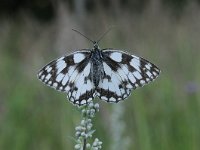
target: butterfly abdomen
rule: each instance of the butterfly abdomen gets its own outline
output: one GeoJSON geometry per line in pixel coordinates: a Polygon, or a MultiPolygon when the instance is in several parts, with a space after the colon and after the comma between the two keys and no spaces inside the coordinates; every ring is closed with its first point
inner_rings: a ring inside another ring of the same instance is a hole
{"type": "Polygon", "coordinates": [[[91,74],[93,82],[96,88],[98,86],[101,79],[103,78],[104,74],[103,64],[102,59],[102,55],[100,50],[98,49],[94,49],[92,52],[91,58],[92,66],[93,69],[91,71],[92,74],[91,74]]]}

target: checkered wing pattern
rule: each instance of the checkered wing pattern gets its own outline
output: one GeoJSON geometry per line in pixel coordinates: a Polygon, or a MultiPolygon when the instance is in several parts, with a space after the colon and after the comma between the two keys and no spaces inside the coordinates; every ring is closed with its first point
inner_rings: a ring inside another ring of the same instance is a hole
{"type": "Polygon", "coordinates": [[[155,65],[144,59],[140,57],[134,56],[136,55],[131,55],[122,51],[118,50],[107,49],[103,49],[103,60],[104,74],[103,78],[100,82],[99,85],[96,90],[96,93],[99,98],[108,102],[118,102],[125,99],[129,96],[132,89],[135,89],[144,85],[147,84],[155,79],[159,75],[160,71],[155,65]]]}
{"type": "Polygon", "coordinates": [[[86,104],[86,103],[94,98],[94,93],[95,91],[93,83],[90,78],[91,62],[89,61],[90,59],[91,51],[89,50],[81,50],[67,56],[64,56],[51,62],[41,69],[38,73],[38,77],[42,82],[51,87],[59,91],[66,92],[70,101],[75,104],[80,105],[86,104]]]}
{"type": "Polygon", "coordinates": [[[66,92],[70,101],[74,104],[80,105],[86,104],[97,96],[101,99],[107,102],[114,102],[116,103],[127,98],[130,94],[132,90],[147,84],[155,79],[159,75],[160,71],[155,65],[144,59],[140,57],[135,56],[119,50],[107,49],[100,50],[100,49],[95,50],[83,49],[85,50],[78,51],[70,55],[62,57],[51,62],[41,69],[38,74],[38,78],[44,83],[49,86],[54,88],[59,91],[66,92]]]}

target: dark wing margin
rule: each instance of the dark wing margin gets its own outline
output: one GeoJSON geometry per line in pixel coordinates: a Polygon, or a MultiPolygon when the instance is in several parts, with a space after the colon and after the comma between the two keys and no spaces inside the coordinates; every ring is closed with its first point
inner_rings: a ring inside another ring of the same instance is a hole
{"type": "Polygon", "coordinates": [[[39,79],[40,80],[45,84],[59,91],[66,92],[70,101],[74,104],[78,105],[82,105],[93,99],[94,92],[92,83],[89,76],[91,63],[89,62],[91,53],[90,50],[81,50],[71,54],[70,55],[61,57],[49,63],[39,71],[37,75],[39,79]]]}

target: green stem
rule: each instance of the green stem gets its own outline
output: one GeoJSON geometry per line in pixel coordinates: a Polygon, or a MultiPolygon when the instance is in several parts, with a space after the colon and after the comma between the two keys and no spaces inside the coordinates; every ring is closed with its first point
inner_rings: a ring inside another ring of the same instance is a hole
{"type": "MultiPolygon", "coordinates": [[[[86,150],[87,138],[88,137],[85,137],[83,142],[84,142],[83,146],[83,150],[86,150]]],[[[88,118],[87,113],[84,119],[86,122],[87,122],[88,118]]],[[[85,134],[87,134],[87,123],[85,125],[85,130],[86,128],[85,134]]],[[[88,108],[88,106],[86,106],[86,111],[88,108]]]]}
{"type": "Polygon", "coordinates": [[[84,140],[83,150],[86,150],[86,145],[87,141],[85,137],[84,140]]]}

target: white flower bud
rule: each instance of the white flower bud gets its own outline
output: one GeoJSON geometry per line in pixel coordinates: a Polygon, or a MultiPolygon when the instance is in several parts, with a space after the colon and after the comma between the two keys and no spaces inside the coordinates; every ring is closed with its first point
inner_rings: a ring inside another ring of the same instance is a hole
{"type": "Polygon", "coordinates": [[[75,136],[79,137],[80,136],[80,132],[79,131],[75,133],[75,136]]]}
{"type": "Polygon", "coordinates": [[[74,148],[77,150],[80,150],[81,146],[80,144],[76,144],[74,148]]]}
{"type": "Polygon", "coordinates": [[[98,110],[99,108],[99,104],[97,103],[93,106],[98,110]]]}
{"type": "Polygon", "coordinates": [[[86,125],[85,124],[85,120],[82,120],[81,123],[82,126],[86,125]]]}
{"type": "Polygon", "coordinates": [[[87,136],[86,135],[85,132],[82,132],[81,135],[83,137],[87,136]]]}
{"type": "Polygon", "coordinates": [[[87,147],[88,149],[92,147],[91,146],[88,142],[86,145],[86,149],[87,147]]]}
{"type": "Polygon", "coordinates": [[[89,102],[89,108],[92,108],[94,105],[92,101],[90,104],[89,102]]]}

